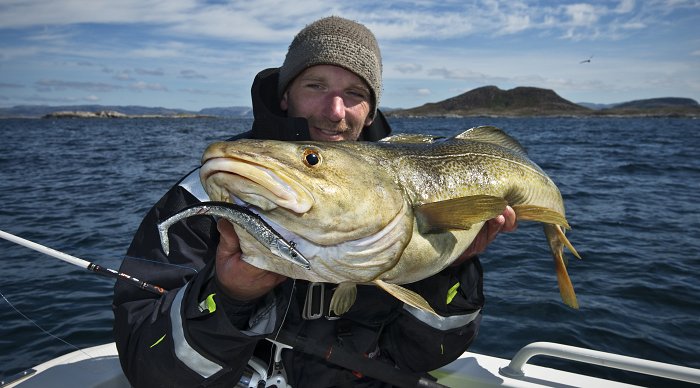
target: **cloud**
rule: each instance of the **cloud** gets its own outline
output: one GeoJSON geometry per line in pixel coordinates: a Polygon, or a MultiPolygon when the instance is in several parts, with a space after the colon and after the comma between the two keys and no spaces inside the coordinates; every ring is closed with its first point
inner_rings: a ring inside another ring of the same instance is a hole
{"type": "Polygon", "coordinates": [[[442,78],[450,80],[460,80],[486,84],[501,83],[508,80],[506,78],[482,73],[469,70],[459,70],[444,68],[434,68],[428,71],[428,75],[442,78]]]}
{"type": "Polygon", "coordinates": [[[35,83],[35,90],[42,92],[61,91],[71,89],[93,92],[111,92],[122,88],[119,86],[110,84],[95,82],[65,81],[55,80],[40,80],[35,83]]]}
{"type": "Polygon", "coordinates": [[[581,26],[586,27],[594,25],[600,18],[603,11],[601,8],[597,8],[590,4],[580,3],[579,4],[567,5],[563,7],[564,13],[569,19],[568,24],[572,26],[581,26]]]}
{"type": "Polygon", "coordinates": [[[4,28],[27,28],[40,26],[54,29],[79,25],[149,25],[154,31],[166,35],[176,35],[190,37],[208,37],[231,40],[274,41],[288,40],[299,28],[298,21],[304,19],[310,21],[316,18],[333,13],[340,14],[344,12],[336,6],[324,4],[311,0],[298,0],[294,2],[283,2],[276,0],[258,0],[254,2],[216,2],[201,0],[122,0],[117,7],[112,0],[93,0],[88,2],[77,0],[62,0],[48,2],[44,0],[22,0],[4,4],[0,18],[0,25],[4,28]]]}
{"type": "Polygon", "coordinates": [[[134,70],[136,74],[143,75],[158,76],[162,76],[166,73],[161,69],[149,69],[137,68],[134,70]]]}
{"type": "Polygon", "coordinates": [[[180,76],[181,78],[192,79],[204,79],[208,78],[206,76],[199,73],[194,70],[188,69],[184,70],[180,70],[180,76]]]}
{"type": "Polygon", "coordinates": [[[325,4],[310,0],[287,2],[275,0],[259,0],[255,2],[215,2],[199,0],[122,0],[117,8],[109,0],[95,0],[88,2],[76,0],[64,0],[49,2],[42,0],[23,0],[4,5],[0,18],[2,28],[42,28],[32,38],[37,41],[49,39],[70,42],[74,36],[90,26],[133,26],[144,32],[142,44],[132,51],[131,55],[156,58],[181,56],[181,48],[168,46],[168,42],[161,42],[163,36],[169,36],[174,44],[178,38],[192,39],[211,38],[227,42],[270,43],[288,44],[292,36],[307,23],[322,16],[336,14],[361,21],[373,30],[381,41],[416,39],[450,39],[458,37],[511,35],[525,31],[545,31],[563,38],[577,40],[605,36],[605,32],[616,29],[615,24],[648,25],[654,24],[636,19],[643,15],[650,18],[660,10],[695,6],[689,1],[674,1],[672,7],[664,2],[643,2],[638,4],[633,0],[623,0],[614,4],[581,2],[563,5],[552,2],[479,0],[470,2],[451,1],[439,3],[397,1],[382,3],[361,0],[341,5],[325,4]],[[149,37],[160,37],[157,44],[150,44],[149,37]],[[370,5],[376,12],[368,13],[364,10],[370,5]],[[612,16],[621,18],[613,21],[612,16]]]}
{"type": "Polygon", "coordinates": [[[503,28],[501,33],[508,34],[513,34],[527,29],[531,27],[531,21],[529,15],[507,15],[505,19],[503,28]]]}
{"type": "Polygon", "coordinates": [[[8,28],[19,28],[39,25],[46,26],[62,26],[83,23],[131,23],[149,21],[153,22],[160,21],[165,23],[174,21],[186,14],[196,3],[195,1],[183,0],[160,1],[156,0],[122,0],[117,8],[110,0],[95,0],[87,2],[78,0],[55,1],[33,0],[25,0],[21,1],[15,1],[3,6],[3,12],[0,17],[0,24],[8,28]]]}
{"type": "Polygon", "coordinates": [[[19,84],[11,83],[0,82],[0,89],[15,89],[24,88],[24,85],[19,84]]]}
{"type": "Polygon", "coordinates": [[[632,12],[634,10],[635,6],[635,0],[622,0],[614,10],[615,13],[623,14],[632,12]]]}
{"type": "Polygon", "coordinates": [[[132,90],[141,92],[142,91],[168,91],[167,87],[158,83],[147,83],[142,81],[138,81],[130,85],[129,88],[132,90]]]}
{"type": "Polygon", "coordinates": [[[177,89],[178,91],[190,94],[214,96],[233,97],[238,95],[236,93],[220,92],[206,89],[186,88],[177,89]]]}
{"type": "Polygon", "coordinates": [[[128,53],[129,57],[138,58],[153,58],[157,59],[168,58],[187,57],[187,51],[182,43],[175,42],[165,42],[160,44],[144,45],[143,47],[134,49],[128,53]]]}
{"type": "Polygon", "coordinates": [[[42,26],[39,30],[34,30],[24,38],[29,42],[59,46],[64,45],[71,41],[77,34],[77,32],[72,30],[68,27],[60,26],[62,27],[56,27],[42,26]]]}
{"type": "MultiPolygon", "coordinates": [[[[258,70],[280,65],[292,37],[305,25],[322,16],[334,14],[360,21],[374,31],[380,43],[385,61],[385,81],[416,85],[411,91],[413,96],[445,94],[445,87],[459,88],[487,84],[511,87],[520,82],[535,83],[539,86],[590,90],[586,82],[605,79],[605,87],[621,83],[629,71],[613,79],[610,72],[648,59],[648,68],[666,68],[666,63],[683,63],[692,68],[700,55],[699,42],[690,31],[700,9],[697,0],[626,0],[599,2],[584,0],[557,2],[553,0],[451,0],[440,2],[397,0],[379,3],[368,0],[330,4],[308,0],[289,2],[270,0],[251,2],[225,0],[122,0],[117,7],[109,0],[82,1],[78,0],[10,0],[0,5],[0,90],[7,89],[6,94],[19,94],[8,85],[26,84],[26,88],[40,92],[79,91],[84,95],[109,99],[134,99],[134,91],[176,91],[182,94],[199,94],[196,104],[209,104],[205,95],[217,96],[208,90],[214,77],[222,90],[236,90],[234,97],[249,104],[248,88],[258,70]],[[592,54],[596,54],[594,66],[577,66],[578,62],[592,54]],[[127,92],[115,97],[105,94],[120,89],[127,92]],[[424,84],[431,89],[418,90],[424,84]],[[435,83],[425,84],[427,78],[435,83]]],[[[697,75],[692,73],[684,79],[685,89],[698,84],[697,75]]],[[[412,98],[396,92],[391,98],[412,98]]],[[[645,82],[635,78],[628,85],[645,82]]],[[[183,97],[172,93],[173,100],[183,97]]]]}
{"type": "Polygon", "coordinates": [[[122,70],[114,75],[113,78],[120,81],[131,81],[132,79],[131,75],[129,70],[122,70]]]}
{"type": "Polygon", "coordinates": [[[41,48],[38,46],[6,47],[6,43],[5,45],[0,38],[0,61],[7,61],[33,57],[41,52],[41,48]]]}
{"type": "Polygon", "coordinates": [[[55,97],[51,97],[43,95],[34,95],[32,96],[25,97],[18,99],[18,100],[30,103],[50,103],[67,104],[71,104],[83,102],[92,103],[99,101],[99,98],[92,95],[85,97],[75,97],[67,96],[55,97]]]}
{"type": "Polygon", "coordinates": [[[415,63],[406,63],[402,64],[397,64],[394,68],[401,73],[406,74],[417,73],[422,70],[422,65],[415,63]]]}

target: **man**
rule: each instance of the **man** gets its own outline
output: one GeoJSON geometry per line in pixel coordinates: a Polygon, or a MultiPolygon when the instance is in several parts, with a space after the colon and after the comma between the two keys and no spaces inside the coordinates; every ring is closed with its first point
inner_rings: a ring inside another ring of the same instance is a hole
{"type": "MultiPolygon", "coordinates": [[[[249,377],[255,359],[271,360],[271,343],[263,339],[283,329],[297,338],[320,344],[331,344],[353,354],[361,354],[387,366],[409,372],[424,373],[449,363],[467,349],[477,333],[483,301],[481,268],[476,254],[484,250],[500,230],[513,230],[516,225],[512,209],[486,224],[473,244],[452,266],[429,278],[406,286],[425,297],[440,315],[447,318],[442,320],[412,312],[399,301],[373,286],[359,286],[357,303],[341,317],[331,317],[326,308],[334,285],[310,284],[256,268],[242,261],[238,239],[230,222],[209,217],[190,218],[171,227],[171,253],[167,258],[160,248],[156,224],[191,204],[209,199],[202,189],[196,169],[176,185],[149,211],[136,234],[121,268],[126,273],[169,290],[164,296],[157,297],[127,284],[116,283],[114,299],[115,336],[123,369],[133,386],[235,386],[244,374],[249,377]],[[317,314],[303,314],[312,306],[320,306],[317,314]],[[325,298],[314,292],[317,288],[325,289],[325,298]]],[[[316,21],[300,31],[291,44],[282,67],[261,71],[253,82],[252,97],[255,118],[252,129],[244,137],[284,140],[316,140],[325,141],[356,140],[375,141],[390,134],[390,127],[377,107],[381,96],[381,57],[374,34],[360,24],[336,16],[316,21]]],[[[320,387],[343,386],[383,387],[391,385],[364,376],[361,370],[349,370],[297,351],[285,350],[277,366],[283,368],[285,379],[294,387],[320,387]]]]}

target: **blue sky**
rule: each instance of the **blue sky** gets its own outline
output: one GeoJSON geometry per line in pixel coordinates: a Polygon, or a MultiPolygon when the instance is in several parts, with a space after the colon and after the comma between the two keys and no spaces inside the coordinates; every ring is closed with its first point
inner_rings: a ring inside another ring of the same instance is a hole
{"type": "Polygon", "coordinates": [[[481,86],[494,85],[506,90],[520,85],[546,88],[573,102],[614,103],[655,97],[686,97],[700,101],[700,0],[600,1],[475,1],[459,0],[425,1],[391,1],[359,0],[339,2],[258,0],[254,1],[194,0],[0,0],[0,107],[29,104],[56,105],[77,104],[138,105],[197,110],[205,107],[250,106],[250,85],[258,70],[279,66],[294,35],[308,23],[327,15],[338,15],[361,22],[376,33],[384,61],[384,87],[381,106],[407,108],[442,100],[481,86]]]}

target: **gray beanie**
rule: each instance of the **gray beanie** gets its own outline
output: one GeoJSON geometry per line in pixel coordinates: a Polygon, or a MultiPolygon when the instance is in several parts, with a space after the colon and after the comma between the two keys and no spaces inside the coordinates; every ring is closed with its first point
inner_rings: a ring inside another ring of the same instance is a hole
{"type": "Polygon", "coordinates": [[[354,73],[364,80],[370,88],[373,100],[370,115],[374,117],[381,96],[382,84],[382,65],[380,51],[376,40],[372,32],[361,24],[340,17],[332,16],[318,20],[302,29],[295,37],[290,45],[284,62],[279,71],[278,95],[281,97],[292,80],[307,68],[316,65],[335,65],[346,69],[354,73]]]}

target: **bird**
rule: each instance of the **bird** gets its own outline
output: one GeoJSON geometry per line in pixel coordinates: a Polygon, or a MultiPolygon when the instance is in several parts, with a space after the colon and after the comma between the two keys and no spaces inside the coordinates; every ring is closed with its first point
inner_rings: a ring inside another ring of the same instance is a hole
{"type": "Polygon", "coordinates": [[[586,63],[590,63],[592,58],[593,58],[593,55],[591,55],[588,59],[578,62],[581,64],[586,63]]]}

